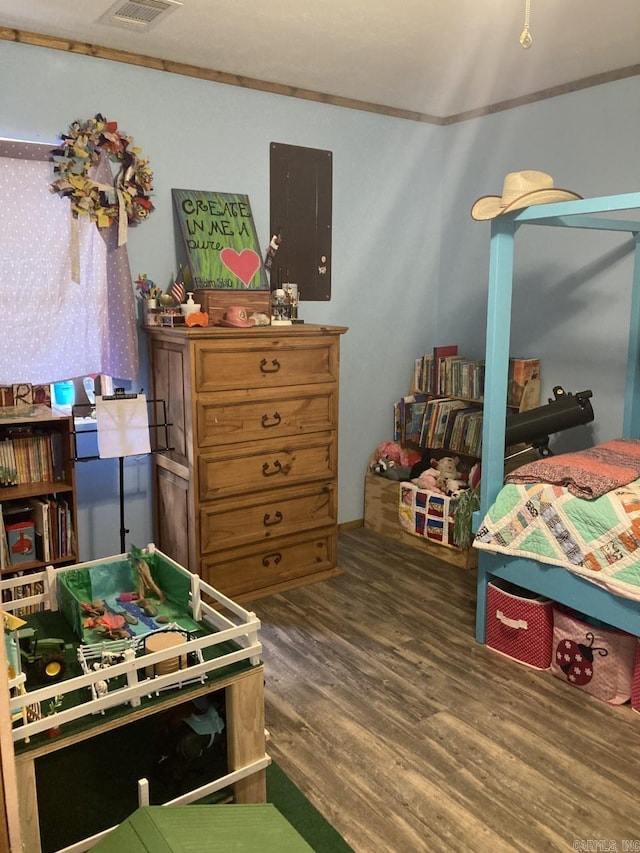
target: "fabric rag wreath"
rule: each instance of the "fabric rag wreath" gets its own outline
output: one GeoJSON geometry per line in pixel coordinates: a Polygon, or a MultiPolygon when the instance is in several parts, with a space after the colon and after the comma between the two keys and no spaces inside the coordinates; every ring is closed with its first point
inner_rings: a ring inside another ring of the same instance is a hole
{"type": "Polygon", "coordinates": [[[68,133],[61,135],[61,146],[51,151],[54,174],[58,176],[51,185],[50,190],[70,199],[73,217],[87,216],[101,228],[109,227],[114,221],[119,223],[118,245],[126,243],[127,224],[136,224],[146,219],[154,208],[149,196],[152,189],[153,173],[148,164],[148,159],[140,157],[140,149],[133,146],[133,139],[120,131],[116,122],[108,121],[98,113],[94,118],[84,121],[77,120],[71,124],[68,133]],[[89,176],[90,167],[97,165],[103,151],[111,161],[121,164],[112,185],[94,181],[89,176]]]}

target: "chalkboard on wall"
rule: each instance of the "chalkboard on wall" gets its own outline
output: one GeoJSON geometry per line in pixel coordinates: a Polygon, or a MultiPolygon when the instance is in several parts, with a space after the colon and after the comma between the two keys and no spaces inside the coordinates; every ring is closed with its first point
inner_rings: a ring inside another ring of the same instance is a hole
{"type": "Polygon", "coordinates": [[[183,247],[182,258],[189,272],[190,284],[195,289],[238,290],[269,290],[269,285],[261,254],[248,195],[191,190],[171,189],[183,247]]]}

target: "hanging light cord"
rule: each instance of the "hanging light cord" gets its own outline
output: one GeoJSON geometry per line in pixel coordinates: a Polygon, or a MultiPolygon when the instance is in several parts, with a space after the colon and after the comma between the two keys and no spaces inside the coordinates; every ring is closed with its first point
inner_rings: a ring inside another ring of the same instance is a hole
{"type": "Polygon", "coordinates": [[[524,28],[520,36],[520,43],[523,48],[527,49],[531,47],[533,40],[530,31],[530,6],[531,0],[525,0],[525,11],[524,28]]]}

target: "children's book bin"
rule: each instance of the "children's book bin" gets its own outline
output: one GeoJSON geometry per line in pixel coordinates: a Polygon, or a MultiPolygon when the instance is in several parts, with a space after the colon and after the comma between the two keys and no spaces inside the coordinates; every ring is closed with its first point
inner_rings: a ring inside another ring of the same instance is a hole
{"type": "Polygon", "coordinates": [[[487,622],[486,643],[493,650],[533,668],[542,670],[549,669],[551,663],[553,631],[553,601],[497,578],[488,584],[487,597],[487,622]]]}
{"type": "Polygon", "coordinates": [[[609,704],[620,705],[630,701],[631,696],[637,643],[636,637],[556,604],[554,608],[554,624],[552,674],[581,690],[609,704]]]}

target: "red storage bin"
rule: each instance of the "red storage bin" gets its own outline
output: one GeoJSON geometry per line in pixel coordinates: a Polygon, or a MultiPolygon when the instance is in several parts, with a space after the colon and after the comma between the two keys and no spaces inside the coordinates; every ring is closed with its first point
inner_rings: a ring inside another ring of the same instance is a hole
{"type": "Polygon", "coordinates": [[[636,637],[580,615],[568,609],[556,606],[554,610],[553,655],[551,670],[554,675],[575,687],[609,704],[616,705],[627,703],[631,698],[637,642],[636,637]]]}
{"type": "Polygon", "coordinates": [[[550,600],[520,588],[508,582],[496,579],[488,584],[487,597],[487,646],[498,652],[533,668],[543,670],[550,668],[552,653],[553,625],[553,604],[550,600]]]}

